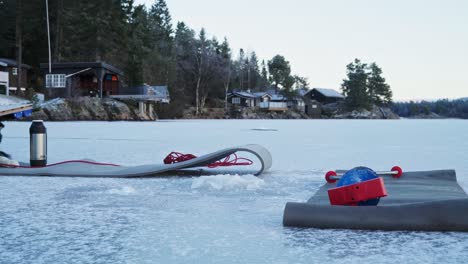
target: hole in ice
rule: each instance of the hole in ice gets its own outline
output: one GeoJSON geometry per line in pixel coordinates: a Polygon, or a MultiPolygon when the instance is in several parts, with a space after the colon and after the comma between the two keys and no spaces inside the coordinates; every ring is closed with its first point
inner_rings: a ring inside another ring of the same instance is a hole
{"type": "Polygon", "coordinates": [[[256,131],[278,131],[278,129],[270,128],[253,128],[249,130],[256,131]]]}

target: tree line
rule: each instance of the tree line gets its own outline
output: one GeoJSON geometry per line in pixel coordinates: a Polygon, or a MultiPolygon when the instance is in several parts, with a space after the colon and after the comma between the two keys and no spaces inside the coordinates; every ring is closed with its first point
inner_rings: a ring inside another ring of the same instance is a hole
{"type": "Polygon", "coordinates": [[[434,113],[442,117],[459,118],[468,119],[468,98],[463,99],[455,100],[450,100],[446,99],[434,101],[426,101],[416,102],[412,101],[408,102],[397,102],[392,105],[391,109],[397,114],[402,117],[413,117],[429,115],[432,113],[434,113]]]}
{"type": "MultiPolygon", "coordinates": [[[[49,0],[49,9],[52,57],[52,62],[91,61],[105,61],[123,70],[125,74],[125,86],[133,87],[146,83],[154,85],[168,85],[174,105],[183,107],[187,105],[194,106],[198,115],[207,104],[218,105],[224,101],[225,106],[227,92],[234,89],[257,91],[263,91],[272,87],[290,97],[295,87],[307,87],[308,83],[306,78],[291,74],[290,63],[280,54],[267,61],[259,59],[254,51],[239,50],[233,52],[227,39],[211,38],[204,28],[197,32],[183,22],[174,23],[165,0],[156,0],[152,6],[147,8],[143,5],[135,5],[134,0],[84,0],[80,1],[68,0],[49,0]]],[[[45,1],[0,0],[0,56],[18,59],[34,68],[31,86],[38,91],[43,90],[42,79],[39,63],[48,61],[48,52],[45,1]]]]}

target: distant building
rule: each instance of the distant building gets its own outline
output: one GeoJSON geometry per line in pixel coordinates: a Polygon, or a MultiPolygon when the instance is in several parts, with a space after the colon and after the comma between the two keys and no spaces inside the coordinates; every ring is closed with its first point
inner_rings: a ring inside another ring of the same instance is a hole
{"type": "Polygon", "coordinates": [[[4,58],[0,58],[0,85],[4,86],[9,88],[8,89],[0,88],[0,94],[5,94],[9,96],[10,92],[16,93],[18,90],[25,91],[27,87],[28,83],[28,72],[31,68],[31,66],[24,64],[21,65],[22,73],[20,83],[18,86],[18,65],[16,60],[4,58]],[[8,82],[6,82],[6,74],[8,77],[8,82]]]}
{"type": "Polygon", "coordinates": [[[257,108],[262,110],[273,111],[286,111],[291,103],[287,98],[282,95],[277,93],[273,90],[269,90],[265,92],[258,92],[252,93],[248,91],[235,91],[228,94],[228,100],[232,105],[236,105],[242,107],[257,108]]]}
{"type": "Polygon", "coordinates": [[[287,107],[292,105],[292,104],[286,97],[280,94],[273,90],[269,90],[265,92],[265,96],[269,96],[269,100],[260,103],[259,108],[263,110],[272,111],[285,111],[289,108],[287,107]]]}
{"type": "Polygon", "coordinates": [[[47,97],[51,98],[60,97],[86,96],[97,97],[102,97],[120,94],[121,84],[121,80],[123,73],[121,70],[111,65],[104,62],[61,62],[59,63],[51,63],[52,75],[48,77],[49,73],[49,63],[41,63],[40,67],[44,75],[44,86],[48,89],[47,97]]]}
{"type": "Polygon", "coordinates": [[[345,98],[343,95],[335,90],[331,89],[319,88],[313,88],[313,89],[307,92],[304,96],[306,98],[310,100],[314,100],[322,104],[335,103],[335,102],[344,100],[345,98]]]}
{"type": "Polygon", "coordinates": [[[261,97],[260,95],[255,95],[249,92],[235,91],[233,92],[228,94],[228,99],[231,104],[243,107],[250,107],[252,108],[256,106],[256,105],[261,102],[259,101],[261,97]]]}
{"type": "Polygon", "coordinates": [[[335,90],[331,89],[319,88],[314,88],[309,91],[303,94],[304,106],[304,112],[311,118],[317,119],[321,118],[322,114],[322,105],[339,102],[344,100],[345,98],[344,96],[335,90]]]}

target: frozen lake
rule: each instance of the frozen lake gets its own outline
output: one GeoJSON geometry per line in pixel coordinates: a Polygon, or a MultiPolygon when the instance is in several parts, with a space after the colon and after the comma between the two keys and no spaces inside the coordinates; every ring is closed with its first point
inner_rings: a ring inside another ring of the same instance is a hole
{"type": "MultiPolygon", "coordinates": [[[[326,170],[348,168],[363,165],[379,170],[387,170],[396,164],[407,170],[456,169],[460,184],[468,191],[468,120],[394,120],[390,121],[312,120],[249,120],[189,121],[182,120],[153,122],[68,122],[46,123],[48,130],[49,163],[65,160],[87,158],[126,165],[158,163],[171,151],[201,154],[232,146],[254,143],[265,146],[273,155],[273,166],[270,172],[259,178],[249,175],[240,177],[214,176],[198,178],[106,179],[20,177],[0,177],[0,263],[353,263],[466,263],[468,259],[468,233],[387,232],[283,228],[282,216],[285,203],[289,201],[306,201],[324,182],[323,176],[326,170]]],[[[13,154],[16,159],[29,160],[29,122],[5,122],[3,150],[13,154]]]]}

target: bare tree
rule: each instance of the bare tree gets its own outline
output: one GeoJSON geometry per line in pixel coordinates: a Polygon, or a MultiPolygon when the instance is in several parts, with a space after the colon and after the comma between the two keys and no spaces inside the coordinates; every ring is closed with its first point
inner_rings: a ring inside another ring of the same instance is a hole
{"type": "Polygon", "coordinates": [[[204,62],[206,55],[207,43],[205,30],[202,28],[200,32],[199,38],[199,45],[196,50],[195,59],[196,57],[196,63],[195,67],[196,71],[196,76],[195,98],[196,114],[197,116],[200,112],[200,89],[202,84],[202,80],[204,72],[204,62]]]}
{"type": "Polygon", "coordinates": [[[227,75],[223,82],[225,91],[225,112],[229,111],[228,110],[228,97],[229,85],[231,81],[231,65],[230,60],[229,62],[226,66],[227,75]]]}

